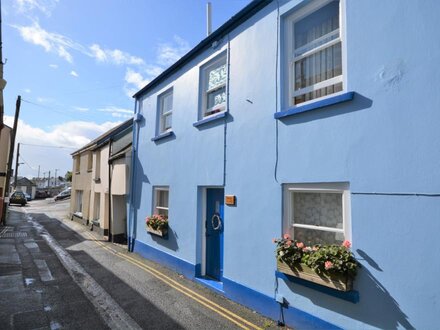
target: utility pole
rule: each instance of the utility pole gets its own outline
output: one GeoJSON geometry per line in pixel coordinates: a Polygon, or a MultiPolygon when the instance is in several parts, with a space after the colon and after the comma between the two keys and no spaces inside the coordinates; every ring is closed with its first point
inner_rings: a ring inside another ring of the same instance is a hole
{"type": "Polygon", "coordinates": [[[54,177],[55,181],[55,188],[57,185],[57,171],[59,171],[59,169],[55,169],[55,179],[54,177]]]}
{"type": "Polygon", "coordinates": [[[38,167],[37,182],[39,180],[40,172],[40,164],[38,167]]]}
{"type": "MultiPolygon", "coordinates": [[[[3,91],[6,85],[6,81],[3,77],[3,68],[4,64],[2,54],[2,30],[1,5],[1,1],[0,3],[0,131],[1,131],[3,127],[4,107],[3,95],[3,91]]],[[[9,187],[7,187],[7,191],[9,191],[9,187]]]]}
{"type": "Polygon", "coordinates": [[[48,174],[49,172],[48,181],[48,187],[50,187],[50,182],[51,174],[49,173],[51,173],[49,170],[48,174]]]}
{"type": "Polygon", "coordinates": [[[17,183],[18,172],[19,162],[20,147],[20,143],[17,144],[16,162],[16,163],[14,179],[14,190],[16,189],[17,183]]]}

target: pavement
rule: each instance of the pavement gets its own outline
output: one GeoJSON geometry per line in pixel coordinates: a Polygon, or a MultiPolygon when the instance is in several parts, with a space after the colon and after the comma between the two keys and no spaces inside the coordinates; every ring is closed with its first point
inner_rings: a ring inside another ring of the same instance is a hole
{"type": "Polygon", "coordinates": [[[56,203],[52,200],[32,201],[25,207],[10,207],[5,227],[0,227],[0,329],[193,329],[250,329],[277,328],[276,323],[243,306],[239,305],[212,291],[160,265],[128,252],[126,246],[106,242],[86,227],[69,220],[67,216],[69,200],[56,203]]]}

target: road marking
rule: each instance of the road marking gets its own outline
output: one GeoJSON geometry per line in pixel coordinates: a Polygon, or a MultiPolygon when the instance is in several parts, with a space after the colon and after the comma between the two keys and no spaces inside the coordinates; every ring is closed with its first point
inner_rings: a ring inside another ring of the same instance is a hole
{"type": "Polygon", "coordinates": [[[74,281],[80,288],[101,315],[103,321],[112,329],[119,329],[123,330],[130,329],[142,329],[117,303],[84,269],[78,262],[74,260],[72,256],[47,232],[44,227],[28,215],[27,218],[39,232],[41,236],[55,253],[60,261],[74,281]]]}
{"type": "Polygon", "coordinates": [[[132,257],[114,250],[98,240],[89,233],[83,233],[83,235],[87,237],[98,245],[114,254],[115,255],[129,262],[147,272],[156,278],[178,291],[225,318],[232,322],[241,328],[245,329],[249,329],[247,326],[257,330],[263,329],[256,325],[223,307],[211,301],[205,297],[186,287],[159,271],[140,262],[132,257]]]}

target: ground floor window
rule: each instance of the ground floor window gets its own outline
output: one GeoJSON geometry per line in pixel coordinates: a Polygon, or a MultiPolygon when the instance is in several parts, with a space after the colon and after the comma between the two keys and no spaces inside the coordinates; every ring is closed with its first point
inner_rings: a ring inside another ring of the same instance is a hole
{"type": "Polygon", "coordinates": [[[300,241],[309,246],[317,244],[340,244],[345,240],[351,240],[350,233],[350,202],[349,187],[347,183],[324,184],[286,184],[284,187],[284,230],[291,235],[293,239],[300,241]]]}
{"type": "Polygon", "coordinates": [[[154,214],[159,214],[168,217],[169,199],[169,187],[155,187],[154,190],[154,203],[153,201],[154,209],[154,214]]]}

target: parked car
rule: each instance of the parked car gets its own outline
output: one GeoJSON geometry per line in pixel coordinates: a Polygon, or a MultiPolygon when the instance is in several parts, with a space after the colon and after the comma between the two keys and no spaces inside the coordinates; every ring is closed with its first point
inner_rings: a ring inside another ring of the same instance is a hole
{"type": "Polygon", "coordinates": [[[35,199],[40,199],[50,197],[50,194],[46,191],[37,190],[35,195],[35,199]]]}
{"type": "Polygon", "coordinates": [[[27,201],[31,201],[32,198],[30,197],[32,196],[27,193],[24,193],[26,200],[27,201]]]}
{"type": "Polygon", "coordinates": [[[27,201],[26,202],[26,197],[24,193],[20,191],[13,192],[9,199],[9,205],[14,204],[19,204],[22,206],[26,205],[27,201]]]}
{"type": "Polygon", "coordinates": [[[54,197],[55,201],[66,199],[71,197],[71,189],[69,188],[61,192],[57,195],[54,197]]]}

